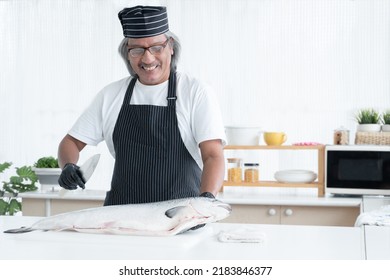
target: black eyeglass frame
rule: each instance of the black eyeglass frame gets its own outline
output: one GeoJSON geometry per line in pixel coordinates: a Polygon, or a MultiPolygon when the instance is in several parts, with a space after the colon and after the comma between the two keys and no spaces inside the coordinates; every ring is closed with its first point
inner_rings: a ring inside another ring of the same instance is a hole
{"type": "Polygon", "coordinates": [[[157,55],[161,54],[163,50],[164,50],[171,38],[168,38],[164,43],[160,44],[153,45],[148,47],[142,47],[128,48],[128,53],[131,57],[136,58],[143,56],[145,53],[145,51],[149,51],[152,55],[157,55]],[[132,50],[141,50],[142,48],[143,52],[135,55],[133,53],[132,55],[132,50]],[[154,47],[160,47],[156,50],[153,50],[154,47]],[[161,46],[161,50],[160,48],[161,46]]]}

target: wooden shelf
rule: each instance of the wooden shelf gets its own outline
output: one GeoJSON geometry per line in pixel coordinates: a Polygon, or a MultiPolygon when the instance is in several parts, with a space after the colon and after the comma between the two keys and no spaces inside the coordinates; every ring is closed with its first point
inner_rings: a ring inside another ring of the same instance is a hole
{"type": "Polygon", "coordinates": [[[318,157],[318,168],[317,181],[310,183],[282,183],[275,181],[261,181],[253,183],[243,182],[236,183],[225,181],[224,180],[223,187],[221,188],[221,192],[225,186],[234,186],[265,187],[280,187],[313,188],[317,188],[318,192],[318,196],[324,196],[325,192],[324,183],[324,165],[325,145],[310,145],[306,146],[292,145],[272,146],[262,145],[250,146],[232,145],[228,145],[223,149],[228,150],[298,150],[312,150],[317,151],[318,157]]]}
{"type": "Polygon", "coordinates": [[[304,146],[292,145],[272,146],[264,145],[248,146],[244,146],[228,145],[223,148],[226,150],[321,150],[325,148],[325,145],[316,145],[304,146]]]}
{"type": "Polygon", "coordinates": [[[300,187],[313,188],[317,188],[320,183],[316,182],[310,183],[282,183],[275,181],[260,181],[251,183],[247,182],[238,182],[236,183],[232,182],[224,181],[224,186],[243,186],[256,187],[260,186],[269,187],[300,187]]]}

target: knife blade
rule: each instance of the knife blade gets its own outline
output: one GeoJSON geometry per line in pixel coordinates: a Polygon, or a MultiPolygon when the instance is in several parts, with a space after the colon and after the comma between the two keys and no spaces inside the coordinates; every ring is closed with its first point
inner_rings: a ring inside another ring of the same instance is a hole
{"type": "Polygon", "coordinates": [[[100,158],[100,154],[96,154],[91,157],[85,162],[81,165],[79,170],[80,170],[82,175],[85,182],[85,183],[89,180],[93,173],[98,163],[100,158]]]}

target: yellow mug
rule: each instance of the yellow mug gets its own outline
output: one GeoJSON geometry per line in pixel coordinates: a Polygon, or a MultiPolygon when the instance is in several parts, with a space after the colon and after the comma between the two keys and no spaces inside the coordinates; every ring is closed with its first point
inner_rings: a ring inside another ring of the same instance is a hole
{"type": "Polygon", "coordinates": [[[287,139],[287,135],[283,132],[264,132],[264,140],[267,145],[274,146],[279,146],[283,144],[287,139]]]}

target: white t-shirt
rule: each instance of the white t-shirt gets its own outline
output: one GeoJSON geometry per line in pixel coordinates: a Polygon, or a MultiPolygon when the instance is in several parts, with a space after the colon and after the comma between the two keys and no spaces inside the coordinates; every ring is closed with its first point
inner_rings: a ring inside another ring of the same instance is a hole
{"type": "MultiPolygon", "coordinates": [[[[203,168],[200,151],[198,145],[203,141],[215,139],[221,139],[223,144],[226,145],[226,139],[224,127],[218,102],[212,90],[208,87],[202,84],[197,80],[182,73],[177,73],[176,104],[176,110],[180,134],[187,149],[192,156],[201,168],[203,168]]],[[[123,101],[126,90],[132,77],[128,77],[110,84],[101,90],[89,106],[79,118],[68,133],[75,138],[89,145],[95,146],[104,140],[111,154],[115,159],[115,152],[112,137],[113,132],[123,101]]],[[[168,106],[167,100],[168,81],[158,85],[149,86],[141,84],[137,79],[134,89],[130,104],[139,104],[161,106],[168,106]]]]}

